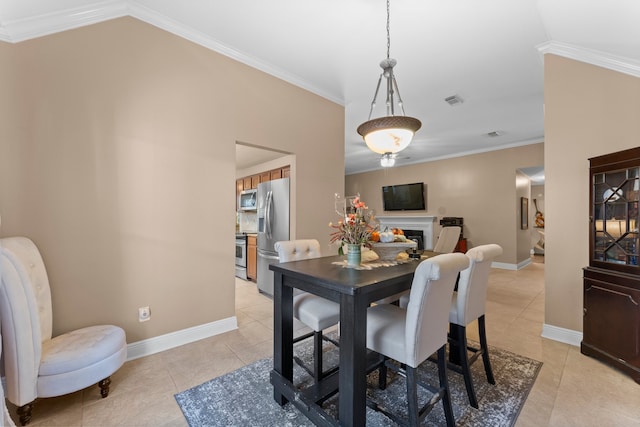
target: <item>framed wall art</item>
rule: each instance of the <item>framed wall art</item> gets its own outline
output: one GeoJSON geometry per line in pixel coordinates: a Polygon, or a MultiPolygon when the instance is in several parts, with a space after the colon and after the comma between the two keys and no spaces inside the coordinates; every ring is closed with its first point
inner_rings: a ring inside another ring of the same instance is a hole
{"type": "Polygon", "coordinates": [[[524,230],[528,229],[528,198],[524,197],[521,197],[521,229],[524,230]]]}

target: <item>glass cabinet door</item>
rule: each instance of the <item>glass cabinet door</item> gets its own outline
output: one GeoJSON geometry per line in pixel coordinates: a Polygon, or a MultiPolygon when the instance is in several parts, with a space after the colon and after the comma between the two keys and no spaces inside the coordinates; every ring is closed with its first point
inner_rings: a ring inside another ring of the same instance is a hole
{"type": "Polygon", "coordinates": [[[635,167],[626,169],[593,174],[592,202],[593,206],[592,223],[593,243],[591,256],[593,261],[631,266],[638,266],[638,259],[640,247],[638,239],[638,204],[640,189],[640,167],[635,167]]]}

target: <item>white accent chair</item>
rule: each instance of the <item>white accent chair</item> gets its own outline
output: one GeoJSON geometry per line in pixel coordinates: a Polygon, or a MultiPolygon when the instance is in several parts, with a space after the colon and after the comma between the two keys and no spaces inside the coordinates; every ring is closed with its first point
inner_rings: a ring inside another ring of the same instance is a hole
{"type": "MultiPolygon", "coordinates": [[[[2,409],[3,413],[0,417],[0,427],[16,427],[11,417],[7,408],[4,393],[4,389],[0,383],[0,401],[2,405],[2,409]]],[[[1,355],[1,337],[0,339],[0,357],[1,355]]]]}
{"type": "Polygon", "coordinates": [[[439,236],[433,249],[433,252],[444,253],[450,253],[454,251],[457,244],[460,238],[461,230],[461,226],[448,226],[441,229],[439,236]]]}
{"type": "Polygon", "coordinates": [[[4,369],[6,380],[6,398],[18,407],[19,421],[23,426],[30,422],[33,404],[36,398],[54,397],[78,391],[98,382],[103,399],[109,392],[110,376],[124,364],[127,352],[125,333],[121,328],[109,325],[93,326],[69,332],[52,338],[52,308],[50,287],[43,260],[35,244],[26,237],[0,238],[0,321],[3,347],[4,369]]]}
{"type": "Polygon", "coordinates": [[[485,329],[485,311],[488,280],[493,260],[504,252],[498,244],[487,244],[470,249],[466,254],[470,261],[469,267],[461,272],[457,290],[453,295],[449,316],[450,328],[450,359],[455,360],[455,364],[449,364],[449,368],[463,374],[469,401],[471,406],[478,408],[470,367],[476,361],[478,357],[482,356],[487,381],[491,384],[495,384],[490,362],[485,329]],[[468,346],[466,335],[466,327],[477,318],[480,343],[480,349],[468,346]],[[468,358],[468,351],[473,353],[472,357],[468,358]]]}
{"type": "MultiPolygon", "coordinates": [[[[409,425],[416,427],[439,401],[443,403],[447,426],[455,426],[447,377],[447,363],[445,359],[445,347],[447,343],[447,336],[449,309],[455,283],[458,273],[469,265],[469,259],[463,253],[451,253],[433,257],[421,262],[415,272],[408,304],[406,309],[390,304],[375,305],[369,308],[367,314],[367,347],[384,356],[379,367],[380,388],[386,388],[386,374],[387,368],[398,370],[395,364],[389,363],[388,358],[394,359],[405,366],[406,379],[409,425]],[[434,393],[434,397],[420,408],[418,404],[417,387],[418,383],[417,370],[419,365],[436,352],[438,357],[439,386],[437,388],[426,384],[420,384],[434,393]]],[[[375,408],[399,423],[406,424],[399,416],[374,404],[375,408]]]]}
{"type": "MultiPolygon", "coordinates": [[[[324,373],[322,359],[322,343],[323,339],[338,345],[336,341],[329,339],[323,335],[322,330],[338,324],[340,316],[340,308],[339,304],[309,293],[297,290],[293,298],[293,316],[315,331],[295,338],[294,343],[314,336],[314,370],[309,370],[299,358],[294,357],[297,363],[311,374],[317,382],[333,370],[324,373]]],[[[279,257],[279,263],[322,257],[319,241],[312,239],[300,239],[302,240],[280,241],[274,245],[279,257]]]]}

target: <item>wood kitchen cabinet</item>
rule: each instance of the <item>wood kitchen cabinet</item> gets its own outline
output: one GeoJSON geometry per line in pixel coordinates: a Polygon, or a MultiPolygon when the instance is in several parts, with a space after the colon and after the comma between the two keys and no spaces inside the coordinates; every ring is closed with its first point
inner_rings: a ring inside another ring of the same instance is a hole
{"type": "Polygon", "coordinates": [[[260,174],[260,181],[261,183],[266,182],[271,180],[271,176],[269,171],[268,171],[260,174]]]}
{"type": "Polygon", "coordinates": [[[257,281],[257,235],[247,235],[247,278],[252,281],[257,281]]]}
{"type": "Polygon", "coordinates": [[[276,169],[271,171],[270,172],[270,179],[272,180],[281,179],[282,177],[282,169],[276,169]]]}
{"type": "Polygon", "coordinates": [[[640,383],[640,267],[638,263],[640,255],[640,244],[638,231],[639,219],[638,209],[640,188],[640,147],[590,159],[590,207],[589,266],[584,268],[583,299],[583,340],[581,344],[581,352],[611,365],[630,375],[636,382],[640,383]]]}
{"type": "Polygon", "coordinates": [[[252,187],[252,180],[250,176],[244,178],[243,186],[245,190],[251,189],[252,187]]]}

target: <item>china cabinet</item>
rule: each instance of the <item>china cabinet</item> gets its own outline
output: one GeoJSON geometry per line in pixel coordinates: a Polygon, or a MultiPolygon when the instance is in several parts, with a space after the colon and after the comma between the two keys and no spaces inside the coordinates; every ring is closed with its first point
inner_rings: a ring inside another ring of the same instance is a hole
{"type": "Polygon", "coordinates": [[[640,384],[640,268],[638,264],[640,246],[638,230],[639,218],[638,210],[640,183],[640,147],[590,159],[590,215],[589,266],[584,268],[583,301],[583,340],[581,344],[582,353],[599,359],[627,373],[640,384]]]}

